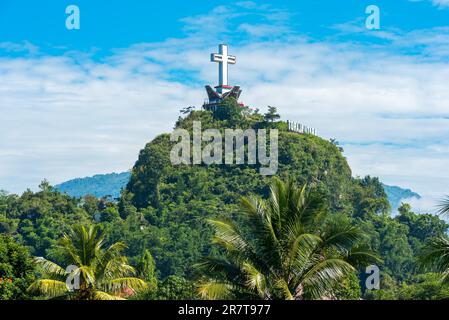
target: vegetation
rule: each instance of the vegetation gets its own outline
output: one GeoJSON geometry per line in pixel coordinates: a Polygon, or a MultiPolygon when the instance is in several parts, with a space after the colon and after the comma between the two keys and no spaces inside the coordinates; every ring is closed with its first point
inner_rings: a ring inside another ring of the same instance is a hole
{"type": "Polygon", "coordinates": [[[392,212],[395,213],[401,205],[401,201],[405,199],[409,199],[413,198],[417,199],[421,199],[420,195],[408,189],[403,189],[399,187],[395,186],[390,186],[383,184],[382,185],[387,195],[389,201],[392,208],[392,212]]]}
{"type": "Polygon", "coordinates": [[[268,111],[264,116],[264,120],[268,122],[273,122],[278,120],[282,117],[277,113],[277,108],[270,106],[268,107],[268,111]]]}
{"type": "Polygon", "coordinates": [[[79,198],[87,195],[91,195],[99,198],[108,197],[112,199],[116,199],[120,197],[121,189],[125,187],[128,181],[130,176],[129,172],[118,173],[120,174],[115,173],[100,175],[96,175],[92,177],[74,179],[55,186],[55,188],[62,193],[66,193],[72,197],[79,198]]]}
{"type": "MultiPolygon", "coordinates": [[[[265,118],[259,111],[241,107],[232,99],[225,102],[227,107],[221,113],[188,109],[175,126],[191,131],[193,121],[201,121],[203,128],[277,128],[279,132],[279,170],[276,178],[287,182],[292,193],[301,193],[317,207],[305,206],[310,216],[323,217],[313,223],[300,220],[296,223],[304,230],[286,230],[284,224],[277,226],[275,218],[268,225],[259,217],[259,225],[273,228],[282,242],[270,256],[264,251],[271,243],[248,222],[251,206],[265,217],[276,217],[270,206],[274,199],[269,187],[274,179],[259,175],[258,167],[249,165],[171,166],[169,155],[172,144],[169,135],[162,134],[146,145],[130,173],[129,181],[117,201],[108,197],[83,196],[75,198],[60,192],[44,181],[37,192],[27,191],[19,196],[0,192],[0,231],[7,248],[6,255],[0,255],[0,277],[15,279],[6,291],[0,283],[0,293],[4,299],[26,299],[31,294],[25,289],[37,278],[29,291],[48,296],[84,299],[125,297],[122,289],[128,287],[137,290],[132,299],[198,299],[195,283],[199,276],[202,284],[230,278],[225,272],[213,277],[205,271],[202,275],[193,267],[206,257],[226,262],[245,273],[244,261],[258,271],[264,281],[252,287],[244,281],[228,281],[232,288],[228,293],[240,297],[268,298],[409,299],[439,299],[447,293],[444,285],[437,291],[436,278],[441,276],[437,260],[429,259],[426,268],[418,268],[421,256],[437,241],[447,241],[448,224],[437,216],[416,214],[406,204],[400,207],[396,216],[390,215],[390,206],[382,183],[375,177],[354,178],[338,144],[312,135],[289,132],[285,122],[265,118]],[[384,262],[379,264],[381,272],[381,290],[371,291],[365,289],[365,270],[350,260],[350,253],[366,244],[384,262]],[[217,224],[220,220],[221,227],[232,226],[247,243],[269,258],[264,265],[244,250],[237,255],[231,254],[220,244],[212,244],[210,240],[226,236],[217,232],[217,224]],[[77,234],[89,233],[93,236],[82,236],[102,245],[99,249],[93,248],[92,259],[76,263],[77,234]],[[302,264],[285,261],[295,236],[304,238],[299,255],[314,247],[319,253],[302,264]],[[65,283],[60,277],[70,264],[82,267],[79,271],[85,287],[80,291],[68,292],[65,283]],[[333,262],[333,271],[314,287],[308,283],[313,277],[300,272],[300,266],[311,268],[320,266],[320,260],[333,262]],[[110,261],[121,261],[125,274],[101,272],[109,248],[116,248],[116,256],[110,261]],[[332,228],[352,231],[357,235],[350,241],[335,246],[328,243],[332,228]],[[22,271],[15,267],[16,256],[27,262],[22,271]],[[295,269],[296,278],[288,278],[282,273],[289,268],[295,269]],[[110,281],[131,277],[134,282],[110,281]],[[246,208],[242,210],[242,196],[246,199],[246,208]],[[284,281],[284,292],[276,285],[284,281]],[[79,224],[90,227],[76,231],[79,224]],[[30,256],[41,257],[33,264],[30,256]],[[278,266],[279,270],[270,270],[268,266],[278,266]],[[296,187],[308,185],[304,190],[296,187]],[[58,282],[41,282],[45,279],[58,282]]],[[[296,216],[298,212],[287,206],[278,220],[296,216]]],[[[203,297],[214,297],[212,291],[203,291],[203,297]]],[[[0,251],[5,246],[0,241],[0,251]]]]}
{"type": "MultiPolygon", "coordinates": [[[[441,280],[442,285],[449,285],[449,238],[442,236],[436,236],[430,240],[424,248],[421,254],[420,259],[421,264],[425,267],[427,267],[436,272],[442,275],[441,280]]],[[[449,212],[449,198],[446,198],[441,204],[441,208],[440,213],[446,216],[449,212]]]]}
{"type": "Polygon", "coordinates": [[[9,235],[0,235],[0,300],[23,299],[27,299],[26,289],[34,279],[34,267],[33,262],[28,250],[23,246],[19,244],[9,235]]]}
{"type": "Polygon", "coordinates": [[[215,230],[213,242],[219,245],[225,252],[226,257],[210,257],[196,267],[205,278],[200,287],[200,294],[207,299],[226,298],[294,299],[318,299],[326,297],[335,297],[335,289],[340,281],[354,273],[357,268],[380,262],[373,252],[363,246],[364,234],[347,220],[340,217],[329,217],[329,212],[321,198],[307,192],[306,187],[298,188],[290,181],[285,183],[275,178],[271,188],[269,201],[263,201],[256,198],[243,198],[241,212],[245,216],[244,225],[238,226],[228,219],[210,220],[215,230]]]}
{"type": "Polygon", "coordinates": [[[50,261],[40,257],[35,259],[36,263],[40,266],[43,273],[47,278],[37,280],[27,289],[31,293],[36,293],[51,298],[82,300],[118,300],[133,294],[138,290],[146,288],[147,284],[141,279],[130,276],[136,273],[134,268],[129,265],[126,258],[120,254],[126,246],[122,243],[116,243],[103,250],[104,238],[100,235],[98,226],[85,227],[77,224],[73,229],[60,240],[57,253],[59,259],[63,264],[74,268],[66,269],[50,261]],[[72,289],[67,284],[67,278],[71,275],[80,281],[73,283],[72,289]]]}

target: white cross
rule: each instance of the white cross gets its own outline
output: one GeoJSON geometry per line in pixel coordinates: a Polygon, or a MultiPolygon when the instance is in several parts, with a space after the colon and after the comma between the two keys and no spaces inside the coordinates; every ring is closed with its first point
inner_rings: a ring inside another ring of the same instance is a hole
{"type": "Polygon", "coordinates": [[[236,64],[236,58],[237,57],[228,55],[228,46],[224,44],[220,44],[219,47],[219,52],[220,53],[216,54],[217,53],[211,54],[211,61],[214,62],[218,62],[219,64],[219,85],[220,87],[227,86],[228,84],[228,64],[236,64]]]}

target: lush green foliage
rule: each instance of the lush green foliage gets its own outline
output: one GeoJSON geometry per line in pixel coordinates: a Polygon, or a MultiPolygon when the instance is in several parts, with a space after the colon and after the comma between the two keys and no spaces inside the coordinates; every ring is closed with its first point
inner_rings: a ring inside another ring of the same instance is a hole
{"type": "Polygon", "coordinates": [[[198,295],[193,281],[190,281],[182,277],[171,275],[166,278],[158,285],[157,290],[149,292],[145,295],[141,297],[145,299],[158,300],[194,300],[198,298],[198,295]]]}
{"type": "Polygon", "coordinates": [[[23,246],[17,243],[11,236],[5,235],[0,235],[0,300],[7,300],[14,299],[19,300],[28,298],[26,291],[27,288],[34,279],[34,265],[31,257],[27,249],[23,246]]]}
{"type": "Polygon", "coordinates": [[[401,205],[401,201],[405,199],[415,198],[420,200],[421,196],[420,195],[415,192],[414,192],[409,189],[403,189],[399,187],[382,184],[383,187],[387,195],[389,201],[392,208],[392,212],[396,212],[401,205]]]}
{"type": "MultiPolygon", "coordinates": [[[[172,145],[169,135],[162,134],[146,145],[132,170],[130,179],[118,202],[89,196],[76,199],[52,189],[44,180],[38,192],[27,191],[19,197],[0,192],[0,233],[7,235],[28,249],[33,256],[45,257],[65,266],[57,246],[59,239],[76,224],[93,224],[102,230],[106,247],[122,241],[126,246],[123,252],[140,277],[150,283],[148,291],[138,296],[153,299],[196,298],[193,283],[196,274],[192,266],[206,256],[220,256],[224,253],[210,242],[215,232],[207,220],[230,219],[240,226],[245,226],[245,219],[238,208],[242,197],[258,197],[269,199],[271,178],[260,175],[256,165],[171,166],[169,155],[172,145]]],[[[419,275],[424,271],[417,268],[417,258],[428,240],[447,237],[447,224],[436,216],[414,214],[407,205],[401,207],[397,216],[389,216],[390,207],[383,186],[376,177],[354,178],[338,144],[312,135],[288,132],[286,122],[265,119],[258,111],[240,107],[232,100],[226,102],[230,108],[222,116],[206,111],[187,111],[184,117],[179,119],[175,126],[191,131],[193,121],[201,121],[203,128],[275,128],[279,129],[279,178],[292,181],[295,185],[308,185],[327,207],[329,216],[358,228],[368,235],[371,248],[381,257],[382,290],[377,295],[364,289],[364,272],[345,278],[335,290],[335,295],[343,299],[356,299],[361,297],[398,298],[406,296],[397,292],[397,288],[407,287],[410,296],[424,297],[426,288],[433,288],[434,278],[419,275]]],[[[437,294],[428,294],[429,299],[444,295],[444,290],[437,294]]]]}
{"type": "Polygon", "coordinates": [[[202,276],[200,290],[202,296],[209,299],[226,298],[297,299],[318,299],[326,297],[336,297],[338,284],[343,280],[356,272],[356,268],[365,267],[371,263],[381,262],[364,244],[367,240],[362,232],[351,224],[350,220],[335,215],[331,217],[322,198],[306,191],[306,186],[298,188],[290,181],[285,183],[275,178],[272,184],[269,199],[265,201],[255,198],[243,198],[240,211],[244,217],[243,224],[239,225],[228,219],[210,220],[215,230],[214,243],[219,245],[225,253],[224,257],[209,257],[197,266],[202,276]]]}
{"type": "Polygon", "coordinates": [[[449,295],[449,286],[441,284],[441,277],[439,274],[431,273],[427,273],[414,276],[408,281],[399,284],[387,276],[382,279],[380,290],[373,290],[365,295],[365,299],[390,300],[433,300],[448,299],[449,295]]]}
{"type": "Polygon", "coordinates": [[[96,175],[92,177],[80,178],[74,179],[55,186],[55,188],[62,193],[66,193],[72,197],[79,198],[88,195],[94,196],[98,198],[109,197],[113,199],[119,198],[120,196],[121,189],[125,187],[129,180],[130,176],[129,172],[118,173],[120,174],[115,173],[100,175],[96,175]]]}
{"type": "Polygon", "coordinates": [[[87,222],[89,218],[85,211],[78,205],[78,201],[60,193],[49,186],[48,182],[44,181],[40,186],[40,191],[36,193],[27,190],[21,197],[12,196],[5,211],[5,216],[4,225],[6,225],[7,233],[12,234],[20,241],[29,247],[31,254],[37,256],[44,256],[46,252],[68,229],[72,224],[87,222]]]}
{"type": "MultiPolygon", "coordinates": [[[[104,239],[99,232],[99,226],[92,226],[88,228],[76,224],[71,230],[69,234],[65,234],[60,240],[55,252],[62,266],[41,257],[35,258],[43,273],[43,277],[32,283],[27,291],[50,298],[82,300],[118,300],[133,294],[138,290],[146,289],[147,283],[143,280],[132,276],[137,272],[127,263],[127,258],[121,255],[126,246],[122,243],[115,243],[104,250],[104,239]],[[66,281],[71,274],[80,280],[75,288],[68,288],[66,281]],[[72,269],[67,268],[72,265],[72,269]]],[[[142,268],[143,273],[147,273],[151,266],[147,265],[142,268]]]]}

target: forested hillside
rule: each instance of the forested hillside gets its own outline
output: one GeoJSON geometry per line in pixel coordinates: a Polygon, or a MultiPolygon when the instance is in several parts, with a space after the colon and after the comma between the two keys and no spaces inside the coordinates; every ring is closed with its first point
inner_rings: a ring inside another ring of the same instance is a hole
{"type": "MultiPolygon", "coordinates": [[[[128,183],[131,176],[131,172],[124,172],[122,173],[101,174],[90,177],[78,178],[53,186],[59,191],[76,198],[92,195],[98,198],[108,197],[111,199],[119,199],[121,190],[125,188],[128,183]]],[[[420,199],[420,195],[408,189],[404,189],[396,186],[390,186],[382,183],[393,213],[400,207],[402,200],[413,198],[420,199]]]]}
{"type": "Polygon", "coordinates": [[[401,205],[401,201],[407,199],[415,198],[417,199],[421,199],[421,196],[415,192],[414,192],[409,189],[403,189],[399,187],[382,184],[387,195],[387,197],[389,201],[392,208],[392,212],[395,213],[401,205]]]}
{"type": "Polygon", "coordinates": [[[120,197],[121,190],[125,187],[129,180],[130,176],[129,172],[118,173],[100,174],[90,177],[78,178],[56,185],[55,188],[61,192],[76,198],[91,195],[98,198],[109,197],[112,199],[116,199],[120,197]]]}
{"type": "MultiPolygon", "coordinates": [[[[256,165],[185,165],[173,166],[170,161],[170,151],[173,145],[168,134],[161,134],[143,148],[131,172],[131,177],[118,202],[87,196],[78,199],[65,195],[43,182],[38,193],[28,191],[20,196],[1,193],[0,198],[0,232],[13,238],[35,256],[43,256],[59,263],[63,262],[61,251],[55,245],[58,239],[74,225],[79,223],[99,225],[107,244],[122,242],[127,246],[123,252],[144,278],[152,283],[148,291],[135,297],[149,299],[173,299],[198,298],[194,284],[200,275],[194,265],[207,256],[222,256],[224,251],[212,244],[214,230],[207,221],[211,219],[228,219],[242,225],[242,232],[248,231],[242,216],[241,199],[247,197],[268,198],[273,177],[260,175],[256,165]]],[[[332,219],[361,230],[364,234],[363,246],[379,254],[382,283],[379,291],[364,291],[365,270],[360,267],[352,277],[348,277],[334,294],[339,299],[378,298],[410,299],[419,296],[426,299],[434,299],[446,294],[446,289],[437,285],[436,276],[417,269],[417,258],[427,240],[446,236],[448,224],[434,215],[416,215],[408,205],[403,205],[395,217],[390,216],[390,205],[382,185],[376,177],[352,178],[351,170],[338,145],[313,135],[289,132],[285,122],[268,121],[257,112],[245,108],[243,113],[235,101],[228,101],[224,113],[218,115],[208,111],[194,111],[177,121],[176,127],[191,131],[193,121],[201,121],[203,130],[209,128],[274,128],[279,129],[279,170],[276,176],[297,186],[306,185],[308,190],[321,199],[320,203],[332,219]]]]}

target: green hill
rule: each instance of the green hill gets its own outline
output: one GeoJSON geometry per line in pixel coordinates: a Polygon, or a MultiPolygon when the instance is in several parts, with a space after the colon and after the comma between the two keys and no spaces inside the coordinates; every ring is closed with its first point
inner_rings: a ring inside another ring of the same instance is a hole
{"type": "Polygon", "coordinates": [[[75,198],[82,197],[86,195],[92,195],[98,198],[106,197],[110,197],[114,199],[119,198],[121,189],[125,187],[129,180],[130,176],[130,172],[125,172],[121,173],[101,174],[92,177],[78,178],[65,182],[55,186],[58,191],[65,193],[75,198]]]}
{"type": "MultiPolygon", "coordinates": [[[[159,269],[164,276],[172,274],[189,275],[192,271],[190,267],[202,256],[207,255],[212,249],[210,242],[212,232],[205,219],[220,216],[238,218],[238,205],[242,196],[253,194],[268,197],[271,178],[260,174],[257,165],[185,165],[173,166],[170,161],[170,151],[174,145],[169,134],[161,134],[145,146],[132,170],[131,178],[121,199],[120,206],[123,217],[132,216],[137,209],[149,224],[158,228],[160,235],[144,245],[153,247],[159,269]]],[[[365,219],[371,215],[387,213],[389,209],[389,204],[383,189],[377,178],[355,179],[345,158],[336,144],[313,135],[288,131],[286,122],[265,122],[259,114],[249,112],[240,116],[234,114],[218,115],[208,111],[194,111],[177,122],[176,128],[181,128],[191,132],[193,121],[201,121],[202,129],[215,128],[222,130],[226,128],[275,128],[279,129],[279,169],[277,175],[283,179],[291,179],[298,184],[306,183],[314,190],[325,198],[331,211],[351,217],[365,219]]],[[[137,252],[144,244],[133,241],[131,250],[137,252]]],[[[221,109],[227,113],[233,108],[221,109]]]]}
{"type": "Polygon", "coordinates": [[[420,199],[421,197],[420,195],[414,192],[409,189],[405,189],[395,186],[391,186],[383,184],[382,185],[387,195],[389,201],[392,208],[392,212],[396,212],[399,207],[400,207],[401,203],[402,200],[407,199],[413,198],[420,199]]]}
{"type": "MultiPolygon", "coordinates": [[[[129,181],[131,176],[131,172],[125,172],[121,173],[101,174],[90,177],[78,178],[64,182],[55,186],[56,189],[61,192],[76,198],[88,195],[92,195],[98,198],[109,197],[116,199],[120,197],[121,190],[125,188],[129,181]]],[[[396,212],[400,205],[402,200],[406,199],[415,198],[420,199],[421,196],[409,189],[404,189],[400,187],[382,184],[393,212],[396,212]]]]}
{"type": "MultiPolygon", "coordinates": [[[[172,165],[170,155],[173,145],[168,134],[161,134],[146,145],[141,151],[131,173],[100,175],[90,178],[76,179],[58,186],[57,189],[76,197],[91,194],[101,197],[108,195],[117,196],[122,188],[118,201],[88,197],[78,199],[61,194],[44,181],[37,192],[28,191],[19,196],[0,193],[0,233],[7,233],[15,236],[36,256],[55,256],[59,253],[51,248],[69,227],[78,222],[99,224],[105,235],[105,243],[123,242],[126,246],[125,254],[134,265],[139,265],[143,254],[149,249],[156,265],[157,278],[162,281],[176,277],[182,283],[196,279],[194,265],[206,256],[223,253],[211,244],[213,232],[207,220],[218,217],[230,219],[236,222],[245,230],[239,205],[242,196],[251,195],[267,198],[272,177],[260,175],[258,165],[172,165]]],[[[288,131],[287,123],[266,121],[263,116],[256,112],[241,108],[233,101],[216,113],[208,111],[194,111],[177,121],[175,127],[191,132],[193,121],[201,121],[202,129],[216,128],[222,132],[226,128],[279,129],[279,169],[276,175],[284,180],[290,179],[299,185],[306,184],[310,192],[324,201],[333,220],[343,219],[363,230],[366,236],[365,245],[369,246],[382,257],[384,262],[380,267],[388,283],[401,283],[414,280],[418,274],[416,258],[427,239],[445,234],[448,227],[446,223],[434,215],[414,214],[407,205],[395,217],[389,216],[390,208],[385,189],[396,192],[393,200],[409,196],[409,192],[401,194],[399,189],[384,187],[376,177],[353,178],[350,168],[337,143],[313,135],[288,131]]],[[[369,297],[391,298],[398,294],[392,291],[376,296],[372,293],[369,297]]],[[[360,269],[360,281],[364,281],[364,270],[360,269]]],[[[356,289],[356,296],[361,297],[360,288],[356,289]]]]}

